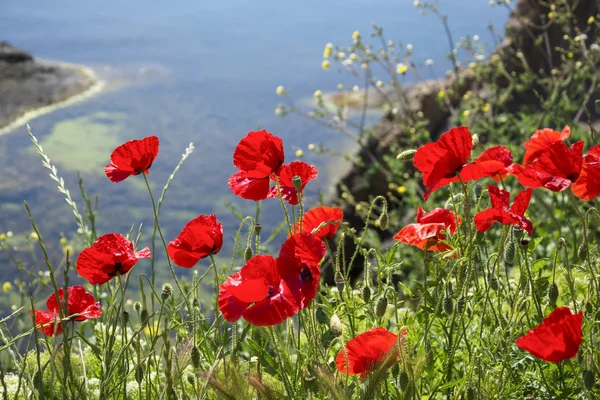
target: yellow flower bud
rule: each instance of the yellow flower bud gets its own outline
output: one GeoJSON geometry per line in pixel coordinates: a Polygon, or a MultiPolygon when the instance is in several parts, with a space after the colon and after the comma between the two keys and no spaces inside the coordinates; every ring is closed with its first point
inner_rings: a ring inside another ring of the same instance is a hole
{"type": "Polygon", "coordinates": [[[360,37],[360,32],[357,30],[353,32],[352,37],[354,40],[358,40],[360,37]]]}
{"type": "Polygon", "coordinates": [[[489,103],[485,103],[482,108],[482,109],[484,112],[488,112],[489,111],[491,107],[489,103]]]}
{"type": "Polygon", "coordinates": [[[330,61],[328,60],[323,60],[322,65],[321,65],[324,70],[328,70],[330,67],[330,61]]]}
{"type": "Polygon", "coordinates": [[[401,63],[399,65],[398,63],[396,70],[397,74],[405,74],[407,72],[408,68],[405,64],[401,63]]]}
{"type": "Polygon", "coordinates": [[[407,190],[405,186],[398,186],[398,188],[396,190],[398,194],[404,194],[406,191],[407,190]]]}
{"type": "Polygon", "coordinates": [[[313,151],[316,149],[316,145],[311,143],[311,144],[308,145],[308,150],[313,151]]]}
{"type": "Polygon", "coordinates": [[[446,96],[446,92],[444,90],[440,90],[438,93],[438,98],[442,99],[443,98],[446,96]]]}
{"type": "Polygon", "coordinates": [[[2,241],[6,240],[6,235],[3,233],[1,233],[0,236],[0,241],[2,241]]]}
{"type": "Polygon", "coordinates": [[[4,293],[8,293],[12,288],[12,284],[8,281],[4,283],[2,287],[4,293]]]}
{"type": "Polygon", "coordinates": [[[574,53],[572,52],[568,52],[567,55],[568,58],[571,59],[574,57],[574,53]]]}
{"type": "Polygon", "coordinates": [[[467,116],[468,118],[470,114],[470,110],[464,110],[462,114],[462,116],[466,118],[467,116]]]}
{"type": "Polygon", "coordinates": [[[553,19],[554,17],[554,12],[550,11],[551,12],[548,12],[547,16],[549,19],[553,19]]]}
{"type": "Polygon", "coordinates": [[[64,246],[65,245],[67,244],[67,239],[64,237],[63,236],[60,240],[60,244],[64,246]]]}
{"type": "Polygon", "coordinates": [[[279,95],[283,95],[285,91],[284,87],[280,85],[276,89],[276,94],[279,95]]]}
{"type": "Polygon", "coordinates": [[[322,91],[320,90],[316,90],[313,95],[316,98],[321,98],[322,96],[322,91]]]}
{"type": "Polygon", "coordinates": [[[587,21],[587,24],[590,25],[594,23],[595,19],[595,17],[594,16],[590,16],[587,21]]]}
{"type": "Polygon", "coordinates": [[[328,43],[325,47],[323,54],[323,58],[328,58],[331,56],[333,48],[333,45],[330,43],[328,43]]]}
{"type": "Polygon", "coordinates": [[[303,154],[303,150],[299,149],[297,150],[296,150],[295,154],[297,158],[299,158],[303,157],[304,153],[303,154]]]}

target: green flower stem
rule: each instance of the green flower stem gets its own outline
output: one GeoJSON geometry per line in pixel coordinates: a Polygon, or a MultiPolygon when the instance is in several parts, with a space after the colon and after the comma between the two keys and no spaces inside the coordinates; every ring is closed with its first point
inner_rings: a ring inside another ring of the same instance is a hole
{"type": "Polygon", "coordinates": [[[182,296],[185,302],[188,312],[191,312],[191,308],[188,297],[181,286],[175,272],[174,268],[168,255],[167,245],[158,221],[158,212],[154,198],[146,174],[142,173],[146,187],[150,197],[153,209],[154,217],[154,223],[158,231],[160,237],[162,241],[165,252],[166,258],[176,285],[182,296]]]}

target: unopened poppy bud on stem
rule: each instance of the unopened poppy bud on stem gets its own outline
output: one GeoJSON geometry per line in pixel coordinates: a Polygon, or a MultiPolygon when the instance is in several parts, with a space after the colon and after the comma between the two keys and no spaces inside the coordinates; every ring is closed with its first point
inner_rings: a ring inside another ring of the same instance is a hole
{"type": "Polygon", "coordinates": [[[386,296],[384,295],[379,298],[376,303],[375,310],[375,314],[378,318],[382,318],[384,316],[387,309],[388,301],[386,296]]]}
{"type": "Polygon", "coordinates": [[[246,262],[250,260],[252,258],[253,254],[252,249],[251,247],[247,247],[244,254],[245,260],[246,262]]]}
{"type": "Polygon", "coordinates": [[[369,286],[364,286],[362,290],[362,298],[365,303],[368,303],[371,297],[371,290],[369,286]]]}
{"type": "Polygon", "coordinates": [[[194,369],[199,369],[200,365],[201,357],[200,352],[197,346],[195,346],[192,348],[191,355],[191,359],[194,369]]]}
{"type": "Polygon", "coordinates": [[[167,299],[171,296],[173,290],[171,285],[167,283],[165,283],[162,288],[161,299],[162,297],[163,301],[167,299]]]}
{"type": "Polygon", "coordinates": [[[292,179],[292,183],[297,191],[300,191],[302,186],[302,180],[300,176],[294,176],[292,179]]]}
{"type": "Polygon", "coordinates": [[[412,149],[408,150],[405,150],[398,154],[396,158],[397,160],[408,161],[412,160],[417,151],[418,150],[412,149]]]}
{"type": "Polygon", "coordinates": [[[342,334],[343,330],[343,326],[341,321],[337,314],[333,314],[333,315],[330,321],[330,329],[332,333],[336,336],[340,336],[342,334]]]}
{"type": "Polygon", "coordinates": [[[549,301],[551,305],[555,306],[559,295],[559,290],[557,286],[553,281],[548,287],[548,295],[549,301]]]}
{"type": "Polygon", "coordinates": [[[388,214],[386,210],[384,210],[382,214],[380,216],[378,222],[379,220],[379,226],[381,230],[386,230],[386,229],[388,225],[388,214]]]}
{"type": "Polygon", "coordinates": [[[477,134],[473,134],[472,137],[472,148],[475,149],[479,144],[479,138],[477,134]]]}

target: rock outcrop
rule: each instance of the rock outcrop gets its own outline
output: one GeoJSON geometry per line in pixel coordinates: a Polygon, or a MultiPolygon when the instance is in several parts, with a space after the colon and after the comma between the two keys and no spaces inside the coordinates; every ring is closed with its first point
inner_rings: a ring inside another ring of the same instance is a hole
{"type": "Polygon", "coordinates": [[[0,41],[0,130],[7,126],[27,112],[64,101],[89,89],[95,82],[93,75],[86,69],[73,65],[34,59],[31,55],[24,51],[16,48],[5,42],[0,41]]]}

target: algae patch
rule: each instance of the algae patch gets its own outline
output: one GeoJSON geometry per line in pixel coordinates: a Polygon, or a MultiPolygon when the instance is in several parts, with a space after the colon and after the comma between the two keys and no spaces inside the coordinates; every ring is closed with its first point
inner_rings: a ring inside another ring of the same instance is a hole
{"type": "Polygon", "coordinates": [[[105,165],[109,162],[109,157],[114,148],[121,144],[121,140],[127,127],[127,116],[122,113],[97,112],[93,114],[73,119],[62,121],[55,124],[50,135],[44,138],[41,143],[46,153],[50,158],[61,166],[72,171],[80,171],[84,173],[92,173],[101,174],[105,165]]]}

